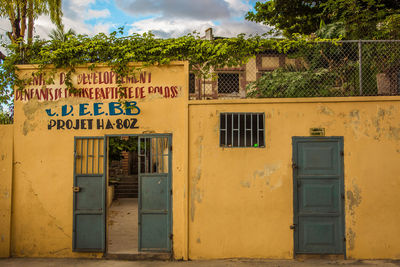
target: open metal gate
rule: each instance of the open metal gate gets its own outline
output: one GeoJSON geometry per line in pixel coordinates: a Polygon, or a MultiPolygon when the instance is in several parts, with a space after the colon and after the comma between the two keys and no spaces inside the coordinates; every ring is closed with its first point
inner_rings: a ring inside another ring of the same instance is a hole
{"type": "Polygon", "coordinates": [[[105,239],[106,191],[105,160],[106,162],[106,143],[104,137],[76,137],[74,143],[74,153],[75,157],[74,162],[73,204],[73,251],[105,252],[105,239]]]}
{"type": "Polygon", "coordinates": [[[172,150],[171,139],[171,135],[154,134],[139,136],[139,196],[139,251],[156,251],[171,252],[172,237],[171,202],[172,193],[171,186],[171,156],[172,150]]]}

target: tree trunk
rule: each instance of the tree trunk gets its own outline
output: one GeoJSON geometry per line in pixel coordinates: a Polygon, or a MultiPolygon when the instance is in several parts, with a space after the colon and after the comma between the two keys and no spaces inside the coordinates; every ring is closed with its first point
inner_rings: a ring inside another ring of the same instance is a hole
{"type": "Polygon", "coordinates": [[[27,4],[25,0],[23,2],[22,0],[21,13],[20,30],[20,37],[24,38],[26,30],[26,24],[27,8],[27,4]]]}
{"type": "Polygon", "coordinates": [[[33,39],[34,22],[33,11],[34,6],[33,3],[34,0],[29,0],[28,9],[28,44],[31,44],[33,39]]]}

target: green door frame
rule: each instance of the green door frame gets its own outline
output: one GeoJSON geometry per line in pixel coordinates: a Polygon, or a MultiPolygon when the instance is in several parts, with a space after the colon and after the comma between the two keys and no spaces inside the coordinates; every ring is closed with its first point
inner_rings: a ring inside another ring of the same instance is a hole
{"type": "Polygon", "coordinates": [[[299,232],[296,226],[298,226],[299,211],[298,192],[298,183],[297,179],[298,165],[299,161],[297,155],[297,143],[300,141],[314,142],[323,141],[335,141],[339,143],[340,163],[339,191],[341,203],[340,205],[341,215],[342,220],[341,221],[342,227],[341,232],[343,235],[343,251],[336,254],[343,254],[346,260],[346,242],[345,235],[346,237],[345,228],[345,218],[344,177],[344,139],[342,136],[320,137],[309,137],[293,136],[292,139],[292,163],[293,171],[292,175],[293,179],[293,210],[294,214],[293,219],[293,227],[294,253],[294,258],[298,254],[308,254],[303,252],[297,253],[299,245],[298,242],[299,242],[298,238],[299,232]]]}
{"type": "MultiPolygon", "coordinates": [[[[153,133],[155,134],[113,134],[105,135],[105,142],[108,149],[108,137],[134,137],[141,138],[162,137],[167,137],[170,146],[169,153],[168,168],[169,172],[168,174],[169,188],[172,190],[172,152],[172,134],[159,134],[153,133]]],[[[161,251],[164,252],[173,253],[172,240],[173,219],[172,212],[172,206],[173,196],[174,195],[170,194],[169,201],[168,206],[169,204],[169,231],[171,234],[170,242],[170,246],[168,251],[161,251]]],[[[138,214],[138,248],[140,248],[140,243],[139,245],[140,239],[141,224],[139,221],[139,211],[138,214]]],[[[141,193],[139,188],[138,202],[140,200],[140,195],[141,193]]],[[[107,161],[104,166],[106,167],[108,163],[107,161]]],[[[108,155],[106,155],[106,162],[108,158],[108,155]]],[[[138,177],[140,170],[138,168],[138,177]]],[[[105,216],[105,220],[107,221],[107,216],[105,216]]],[[[108,236],[107,232],[106,232],[105,236],[108,236]]],[[[106,184],[106,191],[108,187],[106,184]]],[[[106,252],[108,248],[106,245],[106,252]]],[[[138,203],[138,207],[141,205],[138,203]]],[[[106,230],[108,230],[106,226],[106,230]]],[[[138,144],[139,147],[139,141],[138,144]]],[[[137,163],[140,164],[140,162],[137,163]]],[[[107,184],[107,178],[106,181],[107,184]]]]}

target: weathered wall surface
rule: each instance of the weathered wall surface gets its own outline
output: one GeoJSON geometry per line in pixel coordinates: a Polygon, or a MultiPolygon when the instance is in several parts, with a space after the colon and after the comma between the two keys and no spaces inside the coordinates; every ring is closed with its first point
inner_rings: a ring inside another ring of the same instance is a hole
{"type": "MultiPolygon", "coordinates": [[[[100,257],[102,254],[82,253],[72,253],[73,199],[73,180],[74,136],[101,136],[113,134],[171,133],[174,147],[172,184],[174,193],[173,204],[173,218],[174,252],[176,258],[183,258],[186,254],[186,219],[185,208],[187,204],[185,193],[187,174],[187,104],[188,64],[177,62],[167,66],[142,69],[143,76],[137,76],[137,81],[125,81],[123,86],[127,88],[127,101],[135,101],[130,112],[120,113],[118,98],[115,94],[116,78],[109,68],[103,67],[90,71],[86,68],[78,68],[73,76],[73,83],[78,88],[86,88],[82,97],[65,96],[65,87],[63,74],[57,73],[54,85],[27,85],[27,94],[18,93],[15,102],[15,155],[14,194],[12,226],[12,255],[20,257],[100,257]],[[120,123],[117,119],[128,120],[129,128],[120,123]],[[133,122],[132,118],[136,120],[135,128],[131,128],[133,122]],[[139,108],[141,114],[136,114],[139,108]]],[[[29,77],[35,66],[21,66],[21,76],[29,77]]]]}
{"type": "Polygon", "coordinates": [[[12,194],[12,180],[13,158],[13,125],[0,125],[0,257],[9,257],[10,255],[11,212],[12,194]]]}
{"type": "Polygon", "coordinates": [[[400,219],[400,97],[368,97],[366,98],[350,98],[262,100],[208,101],[192,102],[189,106],[189,195],[189,258],[230,258],[235,257],[288,259],[293,257],[293,232],[289,227],[293,222],[292,136],[309,136],[309,128],[322,127],[326,129],[326,136],[344,136],[345,225],[347,257],[360,259],[375,258],[400,259],[400,229],[397,224],[400,219]],[[219,148],[219,116],[220,112],[265,112],[266,136],[266,148],[219,148]]]}

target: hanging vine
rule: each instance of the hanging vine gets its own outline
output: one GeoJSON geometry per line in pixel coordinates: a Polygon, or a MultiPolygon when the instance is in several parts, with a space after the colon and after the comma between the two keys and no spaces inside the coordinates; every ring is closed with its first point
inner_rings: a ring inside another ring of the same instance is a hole
{"type": "MultiPolygon", "coordinates": [[[[0,70],[0,103],[4,103],[12,98],[14,90],[21,89],[30,82],[30,79],[21,79],[17,76],[18,64],[37,64],[38,68],[32,75],[44,75],[47,84],[51,84],[57,69],[67,70],[65,83],[70,91],[74,90],[71,77],[77,67],[86,64],[91,71],[99,63],[107,65],[120,77],[134,75],[137,70],[128,63],[135,62],[141,62],[144,67],[157,64],[162,65],[178,60],[187,60],[191,71],[199,77],[209,77],[213,69],[241,65],[247,62],[250,58],[267,49],[285,53],[289,50],[301,46],[310,45],[310,42],[306,37],[298,36],[291,40],[286,39],[280,40],[263,38],[259,36],[246,37],[243,33],[233,38],[219,38],[211,41],[202,39],[195,33],[176,38],[162,39],[156,38],[152,33],[138,34],[133,34],[129,36],[123,36],[123,29],[108,35],[101,33],[92,37],[85,35],[71,35],[63,41],[57,40],[45,40],[35,39],[33,43],[29,45],[22,43],[18,46],[14,45],[2,45],[7,48],[8,55],[4,61],[0,70]]],[[[314,39],[311,43],[324,41],[320,39],[314,39]]],[[[122,83],[119,78],[117,82],[120,88],[122,83]]]]}

